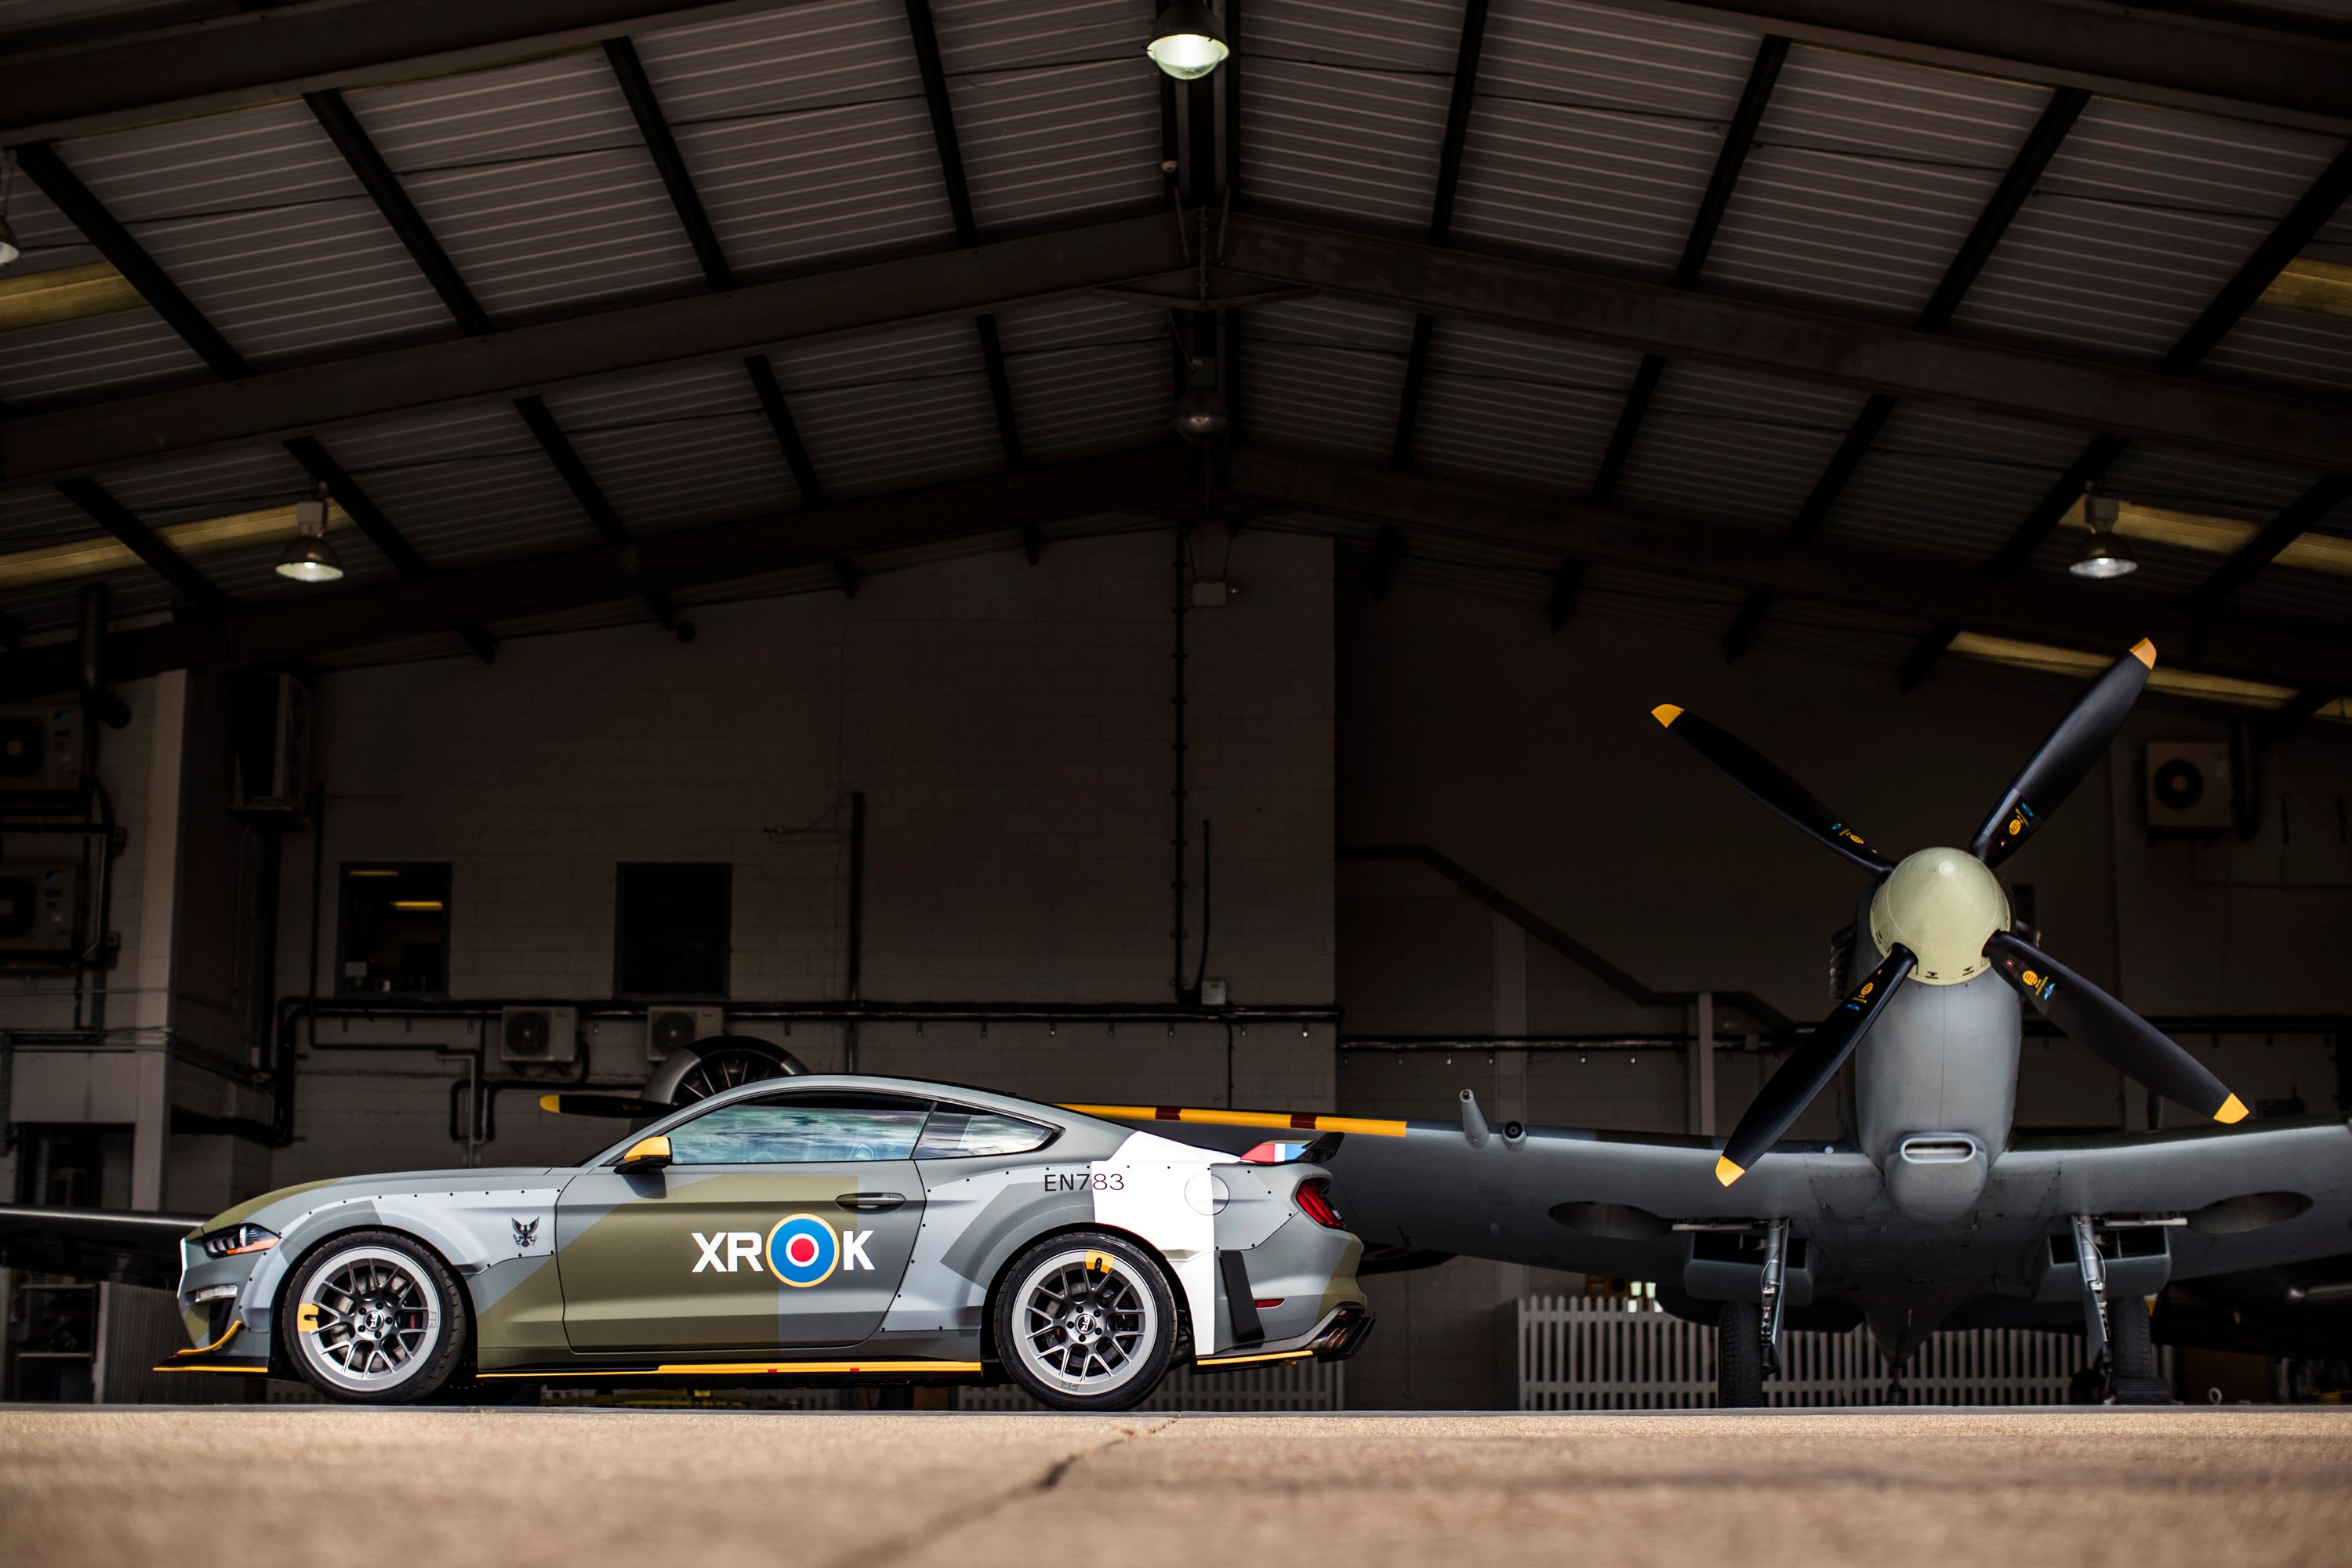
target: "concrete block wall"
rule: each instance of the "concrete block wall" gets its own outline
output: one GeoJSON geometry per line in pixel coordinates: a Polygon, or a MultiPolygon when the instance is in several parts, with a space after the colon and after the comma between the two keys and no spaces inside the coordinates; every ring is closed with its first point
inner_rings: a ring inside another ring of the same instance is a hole
{"type": "MultiPolygon", "coordinates": [[[[491,668],[457,661],[330,673],[320,681],[320,771],[326,783],[321,983],[332,986],[337,868],[370,859],[452,862],[451,992],[457,996],[604,997],[613,989],[614,865],[623,860],[729,860],[734,867],[730,992],[737,998],[826,999],[845,994],[848,793],[866,795],[865,996],[895,1000],[1160,1003],[1172,998],[1172,534],[1158,531],[1054,544],[1035,568],[1016,551],[866,577],[855,597],[808,595],[699,609],[690,647],[641,626],[507,643],[491,668]]],[[[1197,547],[1244,589],[1230,605],[1188,616],[1187,982],[1197,969],[1201,931],[1200,818],[1214,824],[1209,967],[1239,1002],[1321,1004],[1332,999],[1332,569],[1328,542],[1292,535],[1209,531],[1197,547]]],[[[866,1026],[857,1047],[861,1068],[979,1084],[1045,1099],[1330,1106],[1332,1031],[1257,1028],[1228,1044],[1223,1027],[1156,1028],[866,1026]]],[[[470,1026],[321,1024],[322,1040],[420,1048],[310,1054],[300,1079],[300,1142],[277,1158],[276,1179],[462,1162],[446,1131],[448,1085],[467,1066],[429,1047],[470,1045],[470,1026]]],[[[565,1162],[606,1141],[612,1127],[545,1116],[528,1093],[505,1093],[482,1163],[565,1162]]],[[[279,972],[291,989],[306,975],[311,846],[296,841],[288,853],[279,972]]],[[[637,1026],[602,1024],[587,1043],[599,1082],[642,1078],[646,1067],[637,1026]]],[[[840,1030],[801,1026],[783,1043],[814,1069],[845,1064],[840,1030]]]]}

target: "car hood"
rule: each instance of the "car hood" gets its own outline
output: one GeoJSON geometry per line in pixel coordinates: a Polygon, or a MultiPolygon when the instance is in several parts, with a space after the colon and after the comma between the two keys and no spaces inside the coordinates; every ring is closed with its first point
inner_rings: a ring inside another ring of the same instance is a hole
{"type": "Polygon", "coordinates": [[[336,1178],[296,1184],[266,1193],[215,1215],[199,1228],[199,1235],[249,1220],[273,1229],[323,1204],[365,1195],[424,1192],[472,1193],[544,1185],[551,1173],[568,1172],[568,1167],[507,1167],[404,1172],[336,1178]]]}

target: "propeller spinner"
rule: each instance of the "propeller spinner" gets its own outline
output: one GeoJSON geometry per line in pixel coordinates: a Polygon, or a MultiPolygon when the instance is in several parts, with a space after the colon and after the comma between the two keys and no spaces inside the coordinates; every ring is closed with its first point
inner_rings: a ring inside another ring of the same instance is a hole
{"type": "Polygon", "coordinates": [[[1993,968],[2051,1021],[2135,1079],[2223,1123],[2243,1120],[2246,1107],[2189,1053],[2108,994],[2012,932],[2010,900],[1994,869],[2049,819],[2105,752],[2154,667],[2155,647],[2144,638],[2090,686],[2032,756],[1965,849],[1934,847],[1890,862],[1794,778],[1725,730],[1675,705],[1660,705],[1652,716],[1769,809],[1881,883],[1869,909],[1870,935],[1885,960],[1791,1054],[1764,1087],[1728,1140],[1716,1172],[1724,1186],[1733,1184],[1780,1138],[1842,1068],[1903,982],[1956,985],[1993,968]]]}

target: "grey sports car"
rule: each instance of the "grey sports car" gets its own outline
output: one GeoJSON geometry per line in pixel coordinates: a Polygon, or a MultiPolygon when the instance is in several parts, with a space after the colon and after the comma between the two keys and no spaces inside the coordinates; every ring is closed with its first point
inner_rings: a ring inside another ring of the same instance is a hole
{"type": "Polygon", "coordinates": [[[294,1373],[338,1400],[413,1403],[460,1380],[796,1378],[862,1383],[1013,1380],[1043,1403],[1064,1409],[1125,1409],[1149,1395],[1171,1365],[1226,1366],[1351,1354],[1372,1322],[1354,1276],[1361,1247],[1331,1205],[1326,1172],[1272,1144],[1253,1163],[1073,1111],[950,1085],[874,1077],[817,1076],[750,1083],[669,1113],[572,1168],[439,1171],[313,1183],[272,1193],[219,1215],[183,1239],[179,1300],[194,1344],[171,1367],[238,1373],[294,1373]]]}

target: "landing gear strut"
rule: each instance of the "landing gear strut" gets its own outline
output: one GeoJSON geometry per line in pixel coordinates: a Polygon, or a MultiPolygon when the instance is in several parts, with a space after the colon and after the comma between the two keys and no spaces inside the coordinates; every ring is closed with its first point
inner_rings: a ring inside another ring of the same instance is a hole
{"type": "Polygon", "coordinates": [[[2085,1335],[2092,1363],[2071,1382],[2070,1403],[2175,1404],[2168,1387],[2158,1373],[2150,1331],[2149,1316],[2143,1302],[2131,1298],[2117,1303],[2109,1299],[2105,1258],[2098,1248],[2095,1216],[2076,1214],[2070,1221],[2082,1278],[2085,1335]]]}

